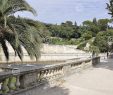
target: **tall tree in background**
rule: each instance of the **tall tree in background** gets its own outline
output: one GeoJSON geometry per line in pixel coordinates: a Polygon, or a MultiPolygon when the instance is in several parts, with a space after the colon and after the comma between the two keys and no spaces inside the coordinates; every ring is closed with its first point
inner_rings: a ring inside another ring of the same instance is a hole
{"type": "Polygon", "coordinates": [[[77,29],[78,26],[76,21],[75,21],[74,25],[77,29]]]}
{"type": "Polygon", "coordinates": [[[101,31],[106,31],[108,28],[108,24],[110,21],[110,19],[99,19],[98,22],[98,26],[100,27],[101,31]]]}
{"type": "Polygon", "coordinates": [[[93,22],[96,26],[97,24],[97,19],[95,18],[94,17],[93,22]]]}
{"type": "Polygon", "coordinates": [[[0,23],[1,21],[0,26],[0,42],[2,47],[7,60],[9,60],[9,53],[8,48],[6,42],[7,41],[8,41],[14,50],[15,51],[15,55],[18,55],[21,60],[22,60],[23,56],[22,46],[26,49],[28,53],[31,58],[35,57],[37,60],[40,54],[40,39],[39,41],[40,37],[39,34],[37,32],[36,26],[30,23],[27,23],[30,21],[28,21],[23,18],[23,19],[19,17],[14,17],[14,13],[18,12],[19,11],[27,11],[33,13],[35,15],[36,13],[34,9],[24,0],[0,0],[0,23]]]}

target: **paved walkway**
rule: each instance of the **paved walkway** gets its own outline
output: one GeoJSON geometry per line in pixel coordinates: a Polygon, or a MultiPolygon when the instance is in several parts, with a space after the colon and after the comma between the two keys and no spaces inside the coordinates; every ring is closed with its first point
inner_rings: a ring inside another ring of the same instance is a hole
{"type": "Polygon", "coordinates": [[[60,87],[56,87],[49,89],[42,90],[42,93],[39,95],[113,95],[113,60],[102,60],[102,62],[100,64],[93,68],[91,68],[82,72],[78,74],[73,75],[67,78],[66,77],[66,82],[60,87]]]}

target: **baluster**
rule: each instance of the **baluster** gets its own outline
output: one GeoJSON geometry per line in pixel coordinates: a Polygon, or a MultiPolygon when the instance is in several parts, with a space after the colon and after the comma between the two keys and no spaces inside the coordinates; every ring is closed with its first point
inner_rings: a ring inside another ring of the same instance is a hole
{"type": "Polygon", "coordinates": [[[51,76],[51,68],[49,71],[49,76],[51,76]]]}
{"type": "Polygon", "coordinates": [[[55,72],[55,67],[53,70],[53,79],[57,78],[56,77],[55,73],[56,74],[55,72]]]}
{"type": "Polygon", "coordinates": [[[47,79],[50,80],[50,70],[47,70],[47,79]]]}
{"type": "Polygon", "coordinates": [[[46,79],[48,79],[49,70],[46,70],[46,79]]]}
{"type": "Polygon", "coordinates": [[[40,83],[43,79],[43,71],[40,71],[40,79],[39,77],[40,83]]]}
{"type": "Polygon", "coordinates": [[[64,67],[62,65],[62,73],[64,77],[64,67]]]}
{"type": "Polygon", "coordinates": [[[46,70],[44,70],[43,73],[43,79],[45,82],[46,78],[46,70]]]}
{"type": "Polygon", "coordinates": [[[51,72],[51,77],[53,81],[54,78],[54,69],[52,69],[51,72]]]}
{"type": "Polygon", "coordinates": [[[56,76],[57,74],[57,67],[55,70],[56,76]]]}
{"type": "Polygon", "coordinates": [[[17,88],[15,86],[16,82],[16,78],[14,77],[10,77],[9,80],[8,87],[9,85],[10,92],[11,92],[17,88]]]}
{"type": "Polygon", "coordinates": [[[40,80],[40,73],[38,72],[37,77],[38,83],[40,80]]]}
{"type": "Polygon", "coordinates": [[[62,75],[62,67],[60,67],[60,78],[62,75]]]}
{"type": "Polygon", "coordinates": [[[51,80],[51,76],[52,76],[51,72],[51,68],[49,71],[49,80],[51,80]]]}
{"type": "Polygon", "coordinates": [[[9,92],[8,83],[9,79],[5,79],[2,84],[1,90],[3,94],[7,94],[9,92]]]}
{"type": "Polygon", "coordinates": [[[60,71],[62,74],[62,67],[60,67],[60,71]]]}
{"type": "Polygon", "coordinates": [[[39,77],[39,82],[41,82],[42,78],[41,79],[42,74],[40,70],[39,77]]]}
{"type": "Polygon", "coordinates": [[[57,69],[59,68],[56,68],[56,76],[58,74],[58,70],[57,69]]]}
{"type": "Polygon", "coordinates": [[[43,82],[44,79],[44,71],[41,71],[41,78],[43,82]]]}
{"type": "Polygon", "coordinates": [[[56,71],[57,67],[56,69],[55,67],[54,72],[55,77],[57,77],[57,69],[56,71]]]}
{"type": "Polygon", "coordinates": [[[48,74],[46,69],[45,72],[44,77],[47,81],[47,74],[48,74]]]}
{"type": "Polygon", "coordinates": [[[57,66],[57,77],[59,77],[59,68],[57,66]]]}
{"type": "Polygon", "coordinates": [[[20,76],[17,76],[16,78],[16,82],[15,87],[16,85],[16,90],[19,90],[20,84],[20,76]]]}
{"type": "Polygon", "coordinates": [[[63,77],[63,67],[61,67],[61,73],[63,77]]]}
{"type": "Polygon", "coordinates": [[[56,68],[57,74],[57,78],[59,76],[59,72],[58,68],[56,68]]]}
{"type": "Polygon", "coordinates": [[[60,74],[60,66],[58,69],[59,74],[58,75],[59,78],[60,74]]]}

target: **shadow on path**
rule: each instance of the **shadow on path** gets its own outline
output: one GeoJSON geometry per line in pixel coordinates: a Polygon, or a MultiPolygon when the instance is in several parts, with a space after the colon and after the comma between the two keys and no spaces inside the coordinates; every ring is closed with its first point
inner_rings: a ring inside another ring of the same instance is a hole
{"type": "Polygon", "coordinates": [[[54,87],[41,92],[41,93],[37,95],[69,95],[69,89],[63,88],[64,87],[60,87],[56,86],[58,87],[54,87]]]}
{"type": "Polygon", "coordinates": [[[54,87],[50,88],[52,87],[46,87],[45,85],[41,85],[43,86],[32,88],[34,89],[29,90],[26,92],[25,92],[18,94],[15,95],[69,95],[69,89],[62,87],[58,86],[54,87]]]}

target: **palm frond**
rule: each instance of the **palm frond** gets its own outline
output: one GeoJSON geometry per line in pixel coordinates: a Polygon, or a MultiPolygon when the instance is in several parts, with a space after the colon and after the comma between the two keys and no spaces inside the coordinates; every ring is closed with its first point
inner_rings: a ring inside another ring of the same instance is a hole
{"type": "Polygon", "coordinates": [[[35,15],[36,15],[36,11],[24,0],[0,0],[0,16],[1,16],[5,15],[8,16],[15,13],[19,11],[27,11],[33,13],[35,15]]]}
{"type": "Polygon", "coordinates": [[[112,15],[113,18],[113,0],[109,0],[111,1],[109,3],[105,3],[107,4],[107,8],[106,9],[110,12],[108,14],[112,15]]]}
{"type": "Polygon", "coordinates": [[[0,42],[5,55],[7,61],[8,59],[9,61],[9,54],[7,46],[5,40],[2,38],[0,38],[0,42]]]}
{"type": "Polygon", "coordinates": [[[6,10],[5,8],[4,14],[8,15],[13,14],[19,11],[28,11],[34,14],[35,15],[36,15],[36,11],[24,0],[8,0],[8,4],[6,6],[6,10]]]}
{"type": "Polygon", "coordinates": [[[2,48],[3,48],[7,61],[9,58],[9,54],[8,49],[6,43],[6,41],[8,41],[14,50],[15,52],[15,57],[17,54],[22,61],[23,57],[23,52],[22,47],[24,47],[28,53],[31,58],[32,58],[36,57],[34,58],[38,59],[40,55],[41,39],[40,35],[42,34],[38,32],[40,31],[36,22],[32,20],[28,20],[24,18],[19,18],[21,17],[15,18],[17,17],[11,16],[11,15],[19,11],[28,11],[34,13],[32,14],[36,14],[36,11],[24,0],[0,0],[0,23],[1,21],[0,25],[4,30],[5,31],[0,31],[0,43],[2,44],[2,48]]]}

